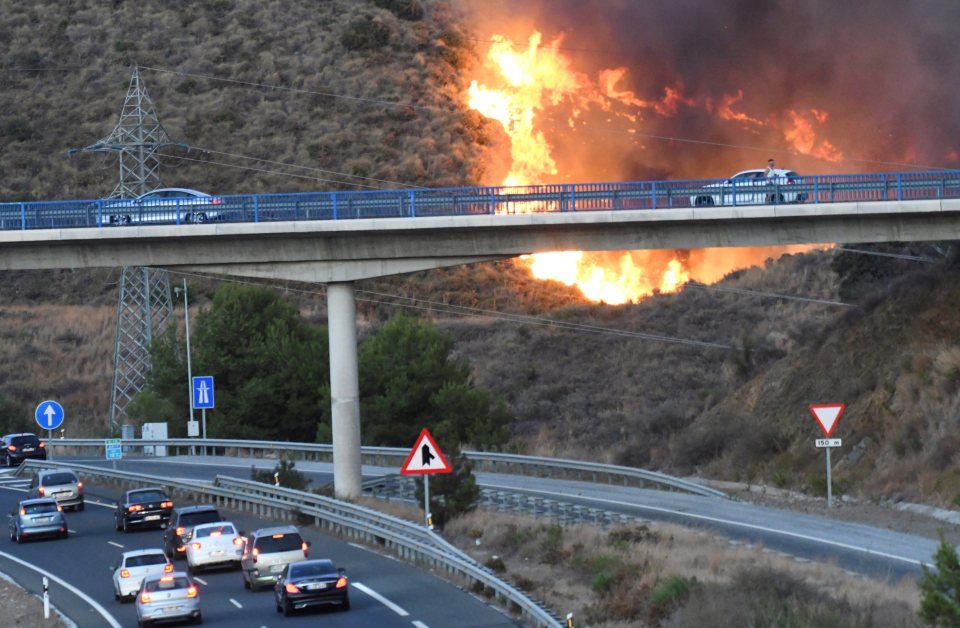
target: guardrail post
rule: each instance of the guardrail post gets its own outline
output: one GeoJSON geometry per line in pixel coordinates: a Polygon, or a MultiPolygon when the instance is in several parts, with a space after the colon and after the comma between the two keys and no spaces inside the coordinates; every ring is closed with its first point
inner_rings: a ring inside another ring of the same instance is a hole
{"type": "Polygon", "coordinates": [[[496,213],[495,208],[496,207],[495,202],[495,197],[494,188],[490,187],[490,214],[494,214],[496,213]]]}
{"type": "Polygon", "coordinates": [[[416,217],[416,203],[415,201],[416,197],[414,191],[409,191],[408,193],[410,205],[410,213],[411,217],[416,217]]]}
{"type": "Polygon", "coordinates": [[[331,193],[332,201],[332,219],[337,221],[338,217],[338,200],[337,193],[331,193]]]}
{"type": "Polygon", "coordinates": [[[20,204],[21,222],[21,230],[26,230],[25,209],[25,203],[21,202],[20,204]]]}
{"type": "Polygon", "coordinates": [[[817,204],[819,203],[819,177],[814,179],[814,190],[813,194],[814,198],[814,203],[817,204]]]}
{"type": "Polygon", "coordinates": [[[656,182],[651,182],[651,209],[657,209],[657,197],[656,182]]]}
{"type": "Polygon", "coordinates": [[[259,195],[254,195],[253,201],[254,205],[254,222],[257,223],[259,222],[259,195]]]}
{"type": "Polygon", "coordinates": [[[576,212],[575,194],[575,190],[574,185],[568,184],[567,186],[569,190],[570,206],[571,211],[576,212]]]}
{"type": "Polygon", "coordinates": [[[902,173],[897,173],[897,200],[902,202],[902,173]]]}
{"type": "Polygon", "coordinates": [[[103,217],[102,213],[103,209],[103,201],[97,201],[97,223],[98,227],[103,228],[103,217]]]}

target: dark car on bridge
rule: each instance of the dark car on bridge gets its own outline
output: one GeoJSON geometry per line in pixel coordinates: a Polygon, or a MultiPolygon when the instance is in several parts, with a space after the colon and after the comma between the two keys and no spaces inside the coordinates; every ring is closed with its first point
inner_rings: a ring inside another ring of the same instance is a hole
{"type": "Polygon", "coordinates": [[[155,487],[150,487],[126,491],[121,496],[117,503],[114,515],[115,523],[115,529],[119,531],[128,532],[133,528],[152,527],[160,527],[169,522],[174,506],[173,502],[161,488],[155,487]]]}
{"type": "Polygon", "coordinates": [[[5,466],[9,467],[14,466],[28,459],[46,460],[46,446],[37,436],[31,433],[17,433],[4,435],[0,442],[2,461],[5,466]]]}

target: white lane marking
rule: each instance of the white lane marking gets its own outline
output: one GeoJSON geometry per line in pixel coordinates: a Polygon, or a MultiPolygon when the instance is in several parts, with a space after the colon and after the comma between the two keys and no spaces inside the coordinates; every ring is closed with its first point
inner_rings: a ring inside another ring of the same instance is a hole
{"type": "MultiPolygon", "coordinates": [[[[612,504],[673,515],[678,517],[695,519],[770,533],[814,542],[900,561],[915,565],[925,564],[917,560],[871,549],[804,534],[736,521],[664,508],[614,500],[590,497],[589,501],[612,504]]],[[[570,498],[570,494],[558,492],[529,489],[524,489],[524,492],[543,494],[570,498]]],[[[517,490],[513,487],[484,484],[484,487],[505,490],[517,490]]]]}
{"type": "Polygon", "coordinates": [[[201,584],[206,586],[208,583],[204,580],[198,577],[194,576],[193,579],[195,581],[201,583],[201,584]]]}
{"type": "Polygon", "coordinates": [[[429,628],[426,624],[418,620],[416,620],[411,623],[418,628],[429,628]]]}
{"type": "Polygon", "coordinates": [[[399,606],[368,587],[358,582],[353,582],[352,586],[358,589],[386,606],[402,617],[406,617],[410,614],[399,606]]]}
{"type": "Polygon", "coordinates": [[[124,548],[124,545],[111,541],[107,541],[107,543],[118,548],[124,548]]]}
{"type": "Polygon", "coordinates": [[[73,593],[82,599],[99,613],[108,623],[113,628],[122,628],[121,624],[103,607],[99,603],[83,592],[57,576],[9,554],[5,552],[0,551],[0,556],[24,566],[45,576],[73,593]]]}
{"type": "Polygon", "coordinates": [[[69,533],[77,534],[77,531],[72,529],[67,528],[69,533]]]}
{"type": "Polygon", "coordinates": [[[9,490],[21,492],[28,492],[28,489],[24,488],[17,488],[10,486],[6,486],[0,485],[0,488],[7,490],[9,490]]]}
{"type": "Polygon", "coordinates": [[[229,601],[239,609],[242,609],[243,607],[241,604],[234,599],[230,597],[229,601]]]}
{"type": "Polygon", "coordinates": [[[85,501],[85,505],[94,505],[103,507],[108,508],[115,508],[117,504],[113,503],[103,503],[96,501],[85,501]]]}

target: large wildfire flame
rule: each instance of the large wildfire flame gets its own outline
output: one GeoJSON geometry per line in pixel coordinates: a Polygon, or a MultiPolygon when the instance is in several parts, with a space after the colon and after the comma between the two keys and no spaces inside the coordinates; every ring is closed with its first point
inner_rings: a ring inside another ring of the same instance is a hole
{"type": "MultiPolygon", "coordinates": [[[[700,102],[685,93],[683,84],[665,85],[659,98],[646,99],[621,86],[629,70],[623,67],[600,70],[596,80],[574,70],[570,58],[561,51],[562,35],[544,45],[541,33],[533,32],[524,48],[518,48],[505,36],[494,34],[487,58],[492,86],[473,80],[468,90],[469,107],[500,123],[510,140],[510,168],[500,185],[522,185],[547,182],[559,175],[551,140],[583,123],[582,114],[591,108],[604,112],[611,118],[639,125],[646,115],[673,117],[683,108],[700,108],[720,119],[751,127],[776,129],[796,152],[836,161],[843,158],[842,152],[818,134],[818,128],[827,122],[828,113],[821,110],[799,111],[789,110],[776,117],[761,119],[733,109],[744,99],[743,91],[700,102]],[[565,124],[555,124],[548,139],[545,125],[538,125],[538,118],[559,112],[564,104],[565,124]]],[[[572,252],[542,253],[521,258],[537,279],[550,279],[577,286],[588,299],[613,304],[629,303],[659,292],[673,292],[692,279],[705,282],[716,281],[733,270],[764,262],[768,258],[812,248],[808,246],[726,249],[696,251],[572,252]]],[[[588,180],[607,180],[599,165],[596,172],[581,162],[576,175],[588,180]]]]}

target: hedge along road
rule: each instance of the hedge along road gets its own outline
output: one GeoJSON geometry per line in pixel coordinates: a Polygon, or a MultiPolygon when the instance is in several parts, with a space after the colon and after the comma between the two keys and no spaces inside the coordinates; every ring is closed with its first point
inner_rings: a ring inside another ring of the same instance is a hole
{"type": "MultiPolygon", "coordinates": [[[[311,541],[310,557],[327,558],[346,569],[351,582],[351,609],[347,612],[320,610],[285,619],[276,612],[272,591],[252,592],[244,588],[238,570],[211,570],[197,575],[204,625],[229,627],[254,626],[314,626],[320,621],[326,626],[440,627],[445,626],[516,626],[515,622],[491,605],[424,571],[357,546],[351,545],[306,527],[300,527],[305,539],[311,541]]],[[[159,529],[122,533],[114,530],[113,507],[116,491],[87,486],[87,509],[66,514],[71,534],[67,540],[37,540],[20,545],[0,539],[0,552],[0,568],[30,592],[41,594],[41,574],[25,566],[24,562],[58,577],[78,592],[51,582],[51,603],[81,628],[136,625],[135,605],[114,601],[110,567],[117,564],[122,551],[163,546],[159,529]]],[[[0,483],[0,513],[11,513],[25,494],[13,484],[0,483]]],[[[223,510],[222,514],[243,530],[249,531],[277,523],[223,510]]],[[[177,561],[176,570],[186,570],[186,561],[177,561]]]]}
{"type": "MultiPolygon", "coordinates": [[[[835,561],[843,568],[865,575],[893,580],[920,574],[920,563],[932,564],[938,540],[823,516],[805,514],[730,500],[682,493],[567,480],[479,472],[474,475],[482,487],[523,493],[631,515],[646,519],[667,521],[710,529],[729,538],[754,543],[799,558],[826,562],[835,561]]],[[[212,479],[218,474],[248,478],[251,465],[261,469],[274,469],[275,460],[223,457],[179,456],[166,458],[123,460],[123,470],[158,475],[169,474],[173,466],[180,478],[212,479]]],[[[332,463],[297,461],[297,468],[317,484],[332,482],[332,463]]],[[[399,472],[394,468],[364,466],[364,478],[399,472]]],[[[74,459],[85,464],[107,464],[101,459],[74,459]]]]}

